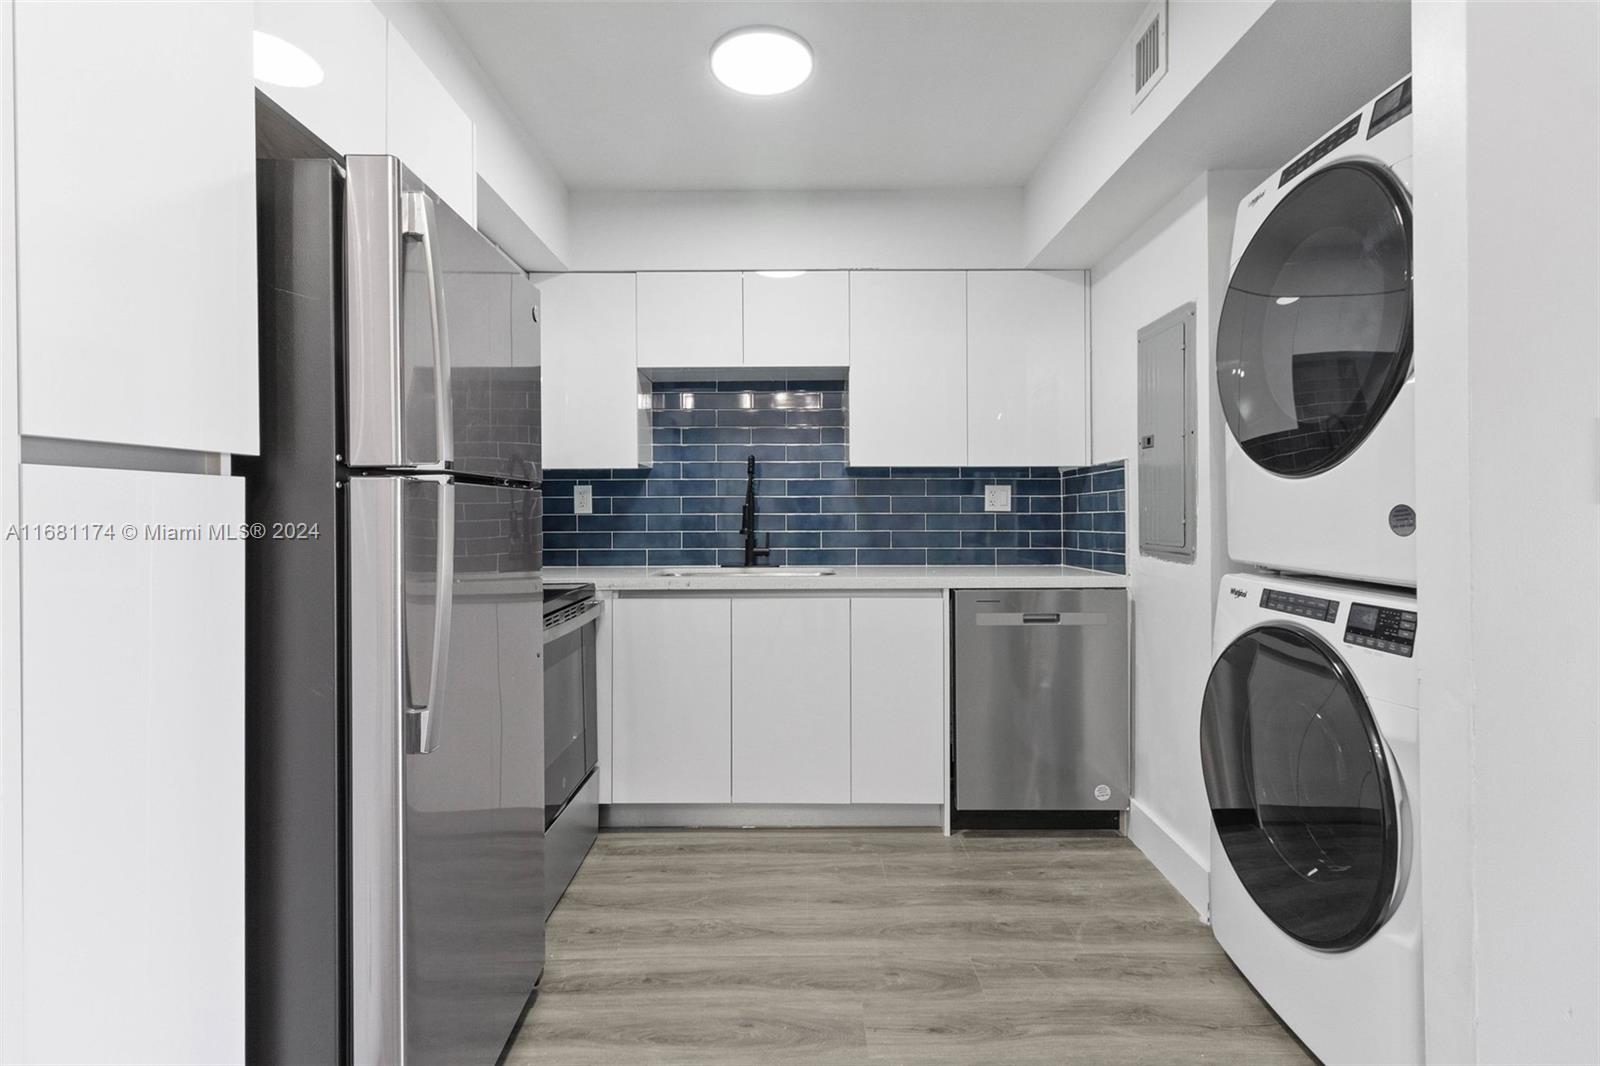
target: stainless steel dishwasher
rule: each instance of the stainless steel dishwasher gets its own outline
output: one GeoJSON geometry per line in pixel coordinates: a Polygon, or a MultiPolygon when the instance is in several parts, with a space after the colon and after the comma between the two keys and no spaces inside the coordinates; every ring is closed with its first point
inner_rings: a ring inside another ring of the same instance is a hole
{"type": "Polygon", "coordinates": [[[954,597],[955,689],[955,817],[958,825],[1115,825],[1127,807],[1131,776],[1128,601],[1124,589],[961,590],[954,597]]]}

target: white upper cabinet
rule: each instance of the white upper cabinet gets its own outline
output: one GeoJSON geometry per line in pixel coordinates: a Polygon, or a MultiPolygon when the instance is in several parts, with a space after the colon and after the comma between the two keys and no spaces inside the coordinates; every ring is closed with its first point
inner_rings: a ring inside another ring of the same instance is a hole
{"type": "Polygon", "coordinates": [[[649,411],[640,403],[641,384],[636,363],[635,275],[624,273],[566,273],[539,278],[542,327],[542,455],[546,469],[626,468],[649,465],[651,441],[649,411]]]}
{"type": "Polygon", "coordinates": [[[850,273],[850,463],[854,466],[959,466],[967,464],[966,273],[959,271],[868,271],[850,273]]]}
{"type": "Polygon", "coordinates": [[[638,324],[638,366],[642,368],[737,367],[742,363],[742,301],[740,275],[736,272],[651,272],[637,274],[638,324]]]}
{"type": "Polygon", "coordinates": [[[849,274],[844,271],[807,271],[791,277],[770,277],[753,271],[743,274],[744,323],[743,344],[745,365],[773,367],[847,367],[850,362],[850,325],[849,274]]]}
{"type": "Polygon", "coordinates": [[[387,153],[395,156],[468,222],[476,226],[476,197],[477,181],[474,158],[474,130],[471,120],[396,29],[388,27],[387,88],[387,153]]]}
{"type": "Polygon", "coordinates": [[[21,431],[30,435],[253,455],[258,446],[254,88],[251,70],[253,5],[241,3],[96,3],[65,0],[15,6],[15,56],[18,333],[21,431]]]}
{"type": "Polygon", "coordinates": [[[388,27],[386,19],[370,0],[255,0],[255,28],[303,51],[322,68],[322,80],[309,87],[288,87],[258,79],[256,84],[263,92],[340,154],[382,154],[387,151],[386,102],[388,27]]]}
{"type": "Polygon", "coordinates": [[[732,798],[735,803],[848,803],[851,799],[851,625],[849,598],[796,596],[745,596],[733,598],[732,659],[732,798]]]}
{"type": "Polygon", "coordinates": [[[1084,273],[1077,271],[973,271],[967,275],[967,466],[1069,466],[1087,463],[1085,361],[1086,291],[1084,273]]]}

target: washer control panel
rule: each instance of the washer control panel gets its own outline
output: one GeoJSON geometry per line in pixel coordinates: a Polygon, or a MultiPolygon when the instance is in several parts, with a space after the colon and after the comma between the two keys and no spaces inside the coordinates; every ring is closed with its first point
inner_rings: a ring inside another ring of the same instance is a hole
{"type": "Polygon", "coordinates": [[[1338,601],[1297,594],[1267,588],[1262,591],[1260,604],[1262,608],[1331,623],[1336,621],[1339,607],[1338,601]]]}
{"type": "Polygon", "coordinates": [[[1409,658],[1413,656],[1417,625],[1417,612],[1357,603],[1351,603],[1343,642],[1409,658]]]}

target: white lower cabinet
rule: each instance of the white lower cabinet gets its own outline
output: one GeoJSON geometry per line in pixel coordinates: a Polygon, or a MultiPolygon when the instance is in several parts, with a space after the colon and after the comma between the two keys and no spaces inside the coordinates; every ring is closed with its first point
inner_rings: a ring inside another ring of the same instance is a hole
{"type": "Polygon", "coordinates": [[[941,804],[944,798],[946,676],[945,593],[931,590],[901,593],[738,593],[727,596],[694,593],[622,594],[612,601],[609,629],[610,726],[602,740],[602,773],[611,790],[607,802],[622,804],[941,804]]]}
{"type": "Polygon", "coordinates": [[[777,595],[740,597],[733,600],[733,801],[739,803],[829,804],[851,802],[850,600],[843,597],[777,595]]]}
{"type": "Polygon", "coordinates": [[[236,528],[244,519],[244,482],[226,477],[26,465],[21,470],[21,511],[31,536],[21,547],[23,751],[21,1008],[8,1043],[19,1062],[242,1063],[245,1031],[244,872],[244,544],[211,538],[212,525],[236,528]],[[85,540],[85,528],[110,522],[119,535],[85,540]],[[32,537],[33,523],[54,528],[50,540],[32,537]]]}
{"type": "Polygon", "coordinates": [[[731,796],[731,602],[726,596],[667,595],[618,597],[613,606],[612,802],[616,803],[727,803],[731,796]]]}
{"type": "Polygon", "coordinates": [[[944,595],[940,593],[921,596],[855,596],[850,602],[851,769],[850,800],[855,803],[934,804],[943,802],[944,713],[946,666],[944,656],[944,595]]]}

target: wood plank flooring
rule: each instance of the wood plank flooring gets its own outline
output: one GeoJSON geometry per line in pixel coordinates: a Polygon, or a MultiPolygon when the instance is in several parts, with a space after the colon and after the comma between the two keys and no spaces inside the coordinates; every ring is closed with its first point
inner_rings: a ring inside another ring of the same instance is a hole
{"type": "Polygon", "coordinates": [[[541,993],[508,1057],[509,1066],[553,1064],[1048,1063],[1305,1063],[1311,1061],[1229,963],[1191,909],[1130,843],[1114,834],[944,836],[936,830],[748,830],[605,833],[549,923],[549,956],[541,993]]]}

